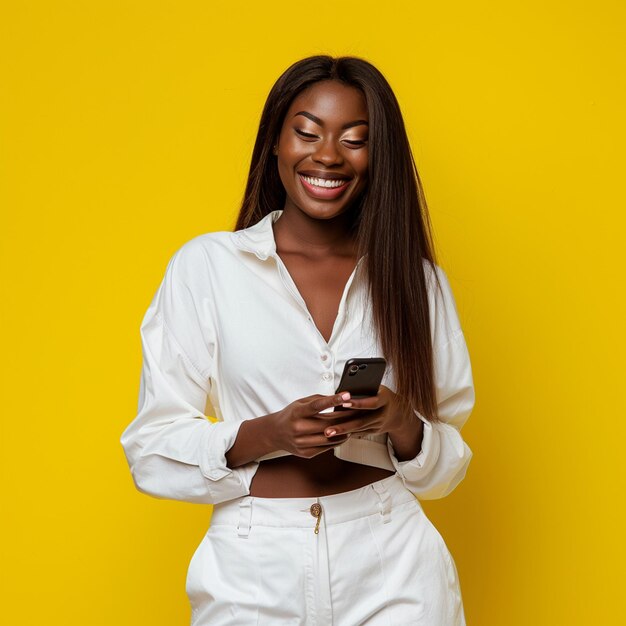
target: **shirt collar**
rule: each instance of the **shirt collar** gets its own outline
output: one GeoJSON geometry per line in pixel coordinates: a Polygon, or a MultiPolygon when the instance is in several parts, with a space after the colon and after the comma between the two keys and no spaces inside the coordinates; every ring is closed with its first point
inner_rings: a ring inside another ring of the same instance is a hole
{"type": "MultiPolygon", "coordinates": [[[[283,214],[283,209],[277,209],[267,214],[256,223],[244,229],[237,230],[232,233],[234,244],[241,249],[255,254],[259,259],[264,260],[276,254],[276,244],[272,225],[283,214]]],[[[357,266],[361,264],[365,255],[358,259],[357,266]]]]}
{"type": "Polygon", "coordinates": [[[255,254],[259,259],[264,260],[276,253],[276,246],[272,224],[279,218],[284,209],[277,209],[267,214],[256,223],[246,228],[233,232],[233,240],[236,246],[242,249],[255,254]]]}

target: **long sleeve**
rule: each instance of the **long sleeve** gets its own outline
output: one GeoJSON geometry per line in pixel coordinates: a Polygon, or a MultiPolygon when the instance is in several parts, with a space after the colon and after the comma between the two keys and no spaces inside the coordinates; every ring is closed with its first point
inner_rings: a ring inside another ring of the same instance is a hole
{"type": "Polygon", "coordinates": [[[207,317],[207,299],[197,294],[206,293],[208,254],[192,240],[181,247],[169,261],[164,277],[143,319],[140,330],[143,360],[139,388],[138,413],[120,437],[135,485],[139,491],[158,498],[200,503],[214,504],[248,494],[256,464],[252,463],[233,469],[226,466],[225,452],[233,445],[242,422],[210,422],[204,414],[210,387],[210,377],[215,349],[215,336],[207,317]]]}
{"type": "Polygon", "coordinates": [[[445,272],[439,267],[437,269],[442,287],[442,298],[431,296],[431,324],[433,339],[436,397],[440,422],[428,422],[418,411],[414,411],[423,423],[423,437],[421,449],[415,458],[403,461],[397,459],[390,438],[386,440],[392,462],[407,488],[420,499],[434,499],[443,498],[453,491],[465,476],[472,456],[472,451],[462,437],[460,431],[472,412],[475,402],[475,395],[470,358],[451,289],[445,272]]]}

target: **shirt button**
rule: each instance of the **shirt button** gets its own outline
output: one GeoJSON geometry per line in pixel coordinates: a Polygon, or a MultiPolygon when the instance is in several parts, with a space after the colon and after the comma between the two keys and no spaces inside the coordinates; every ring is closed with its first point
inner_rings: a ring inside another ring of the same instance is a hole
{"type": "Polygon", "coordinates": [[[331,379],[332,378],[332,374],[328,372],[325,372],[322,376],[323,380],[327,381],[331,379]]]}
{"type": "Polygon", "coordinates": [[[321,356],[321,360],[324,361],[326,361],[328,357],[328,355],[326,354],[322,354],[321,356]]]}

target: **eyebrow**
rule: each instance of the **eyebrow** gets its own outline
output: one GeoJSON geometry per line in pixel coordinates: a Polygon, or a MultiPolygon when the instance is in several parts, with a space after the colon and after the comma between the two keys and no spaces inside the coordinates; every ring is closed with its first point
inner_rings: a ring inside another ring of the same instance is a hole
{"type": "MultiPolygon", "coordinates": [[[[320,126],[325,126],[322,120],[316,116],[306,111],[300,111],[295,113],[293,117],[300,115],[302,115],[306,117],[320,126]]],[[[367,121],[362,119],[353,121],[347,123],[342,126],[341,129],[347,129],[359,125],[369,125],[367,121]]]]}

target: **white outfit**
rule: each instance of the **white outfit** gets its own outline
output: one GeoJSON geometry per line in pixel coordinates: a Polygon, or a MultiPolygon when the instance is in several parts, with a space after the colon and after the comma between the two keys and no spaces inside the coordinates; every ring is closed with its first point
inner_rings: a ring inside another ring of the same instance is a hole
{"type": "MultiPolygon", "coordinates": [[[[283,210],[275,210],[247,229],[206,233],[193,238],[175,252],[140,326],[143,356],[137,414],[120,438],[137,488],[154,497],[217,505],[239,506],[249,494],[252,479],[262,460],[290,453],[278,450],[237,468],[228,468],[224,454],[233,445],[242,421],[275,412],[297,399],[317,393],[334,394],[347,358],[383,356],[374,328],[360,259],[344,289],[329,343],[324,340],[277,251],[272,226],[283,210]]],[[[399,462],[388,435],[356,434],[333,451],[341,459],[396,471],[408,495],[422,499],[440,498],[450,493],[464,477],[472,454],[459,432],[473,409],[475,399],[470,360],[453,297],[445,272],[436,266],[443,293],[438,292],[428,265],[429,299],[438,409],[441,423],[429,423],[416,411],[424,426],[422,449],[415,458],[399,462]]],[[[394,372],[389,366],[381,384],[396,391],[394,372]]],[[[422,624],[454,624],[458,622],[417,621],[422,624]]],[[[211,624],[244,623],[211,620],[211,624]]],[[[299,516],[293,517],[293,528],[297,528],[299,516]]],[[[277,568],[287,565],[277,560],[277,568]]]]}
{"type": "Polygon", "coordinates": [[[397,626],[408,624],[422,626],[465,626],[465,620],[456,566],[442,537],[424,513],[419,502],[405,487],[397,473],[382,480],[348,492],[313,498],[262,498],[247,496],[215,505],[210,527],[194,554],[188,572],[186,590],[192,606],[192,626],[305,625],[310,626],[397,626]],[[322,508],[317,535],[314,530],[318,518],[311,513],[311,506],[317,502],[322,508]]]}

